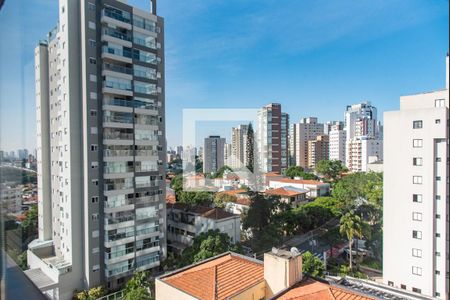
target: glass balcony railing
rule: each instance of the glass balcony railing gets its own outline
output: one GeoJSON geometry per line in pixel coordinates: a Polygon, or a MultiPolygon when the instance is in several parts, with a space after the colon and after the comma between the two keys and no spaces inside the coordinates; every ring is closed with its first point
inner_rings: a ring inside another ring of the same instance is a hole
{"type": "Polygon", "coordinates": [[[112,37],[117,38],[122,40],[131,42],[132,41],[131,34],[126,30],[119,30],[108,27],[106,27],[102,29],[102,34],[104,34],[112,37]]]}
{"type": "MultiPolygon", "coordinates": [[[[133,140],[133,134],[129,133],[114,132],[112,133],[104,133],[103,137],[104,139],[115,140],[133,140]]],[[[114,151],[119,151],[117,150],[116,150],[114,151]]],[[[109,153],[111,153],[110,151],[109,153]]]]}
{"type": "Polygon", "coordinates": [[[103,83],[103,87],[110,88],[127,91],[132,91],[132,88],[131,83],[125,83],[105,80],[103,83]]]}
{"type": "Polygon", "coordinates": [[[132,75],[133,73],[133,69],[128,67],[115,64],[109,63],[104,63],[103,65],[103,69],[120,73],[132,75]]]}
{"type": "Polygon", "coordinates": [[[112,47],[104,45],[102,49],[102,52],[124,57],[128,58],[132,58],[132,51],[129,49],[122,49],[114,47],[112,47]]]}
{"type": "MultiPolygon", "coordinates": [[[[107,157],[125,156],[132,156],[134,155],[134,151],[132,150],[115,150],[107,149],[102,152],[104,152],[104,156],[107,157]]],[[[130,135],[132,136],[132,134],[130,135]]],[[[132,139],[132,137],[130,138],[132,139]]]]}
{"type": "Polygon", "coordinates": [[[106,16],[117,20],[126,23],[131,24],[131,17],[130,13],[120,10],[110,7],[105,7],[102,11],[102,16],[106,16]]]}
{"type": "Polygon", "coordinates": [[[115,99],[104,99],[103,102],[104,105],[110,105],[126,107],[142,108],[145,109],[153,110],[157,111],[158,107],[152,103],[148,103],[143,101],[135,100],[115,99]]]}
{"type": "Polygon", "coordinates": [[[157,46],[156,41],[152,40],[151,41],[140,38],[135,36],[134,38],[133,36],[133,42],[140,45],[156,50],[157,48],[157,46]]]}
{"type": "Polygon", "coordinates": [[[132,124],[133,122],[133,118],[128,116],[115,115],[107,116],[109,115],[104,115],[103,120],[103,122],[108,122],[123,123],[132,124]]]}

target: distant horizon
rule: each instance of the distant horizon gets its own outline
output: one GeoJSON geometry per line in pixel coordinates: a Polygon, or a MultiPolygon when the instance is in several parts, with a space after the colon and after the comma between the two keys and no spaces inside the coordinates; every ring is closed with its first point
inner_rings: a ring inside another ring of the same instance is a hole
{"type": "MultiPolygon", "coordinates": [[[[383,112],[399,109],[399,96],[437,90],[445,86],[445,56],[449,49],[448,13],[449,3],[445,1],[426,2],[418,0],[381,2],[344,0],[337,2],[318,1],[310,2],[287,1],[282,4],[274,1],[232,1],[220,2],[209,0],[190,2],[168,0],[158,2],[158,12],[165,20],[166,94],[166,132],[167,144],[172,147],[182,144],[182,109],[187,108],[259,108],[271,102],[278,102],[290,116],[291,123],[297,122],[301,117],[314,116],[322,123],[333,120],[342,120],[346,105],[369,101],[378,109],[378,119],[383,123],[383,112]]],[[[0,28],[9,42],[0,44],[0,103],[1,115],[0,148],[5,151],[36,148],[34,77],[34,47],[57,22],[58,4],[53,0],[32,0],[28,1],[6,1],[2,9],[0,28]],[[40,12],[41,18],[34,18],[36,11],[40,12]]],[[[129,4],[148,9],[150,1],[128,0],[129,4]]],[[[231,128],[219,130],[219,135],[228,135],[231,128]]]]}

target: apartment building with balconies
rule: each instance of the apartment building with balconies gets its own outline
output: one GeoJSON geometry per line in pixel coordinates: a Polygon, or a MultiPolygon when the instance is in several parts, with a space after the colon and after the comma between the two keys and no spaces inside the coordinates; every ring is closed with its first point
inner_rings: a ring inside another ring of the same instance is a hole
{"type": "Polygon", "coordinates": [[[46,278],[46,284],[38,287],[52,299],[71,299],[74,291],[103,285],[111,289],[119,288],[134,271],[157,269],[166,254],[165,229],[165,190],[164,173],[165,151],[164,20],[156,14],[156,1],[151,1],[151,12],[127,5],[127,1],[109,0],[59,0],[59,23],[35,49],[35,59],[38,149],[39,238],[29,245],[28,256],[31,278],[46,278]]]}

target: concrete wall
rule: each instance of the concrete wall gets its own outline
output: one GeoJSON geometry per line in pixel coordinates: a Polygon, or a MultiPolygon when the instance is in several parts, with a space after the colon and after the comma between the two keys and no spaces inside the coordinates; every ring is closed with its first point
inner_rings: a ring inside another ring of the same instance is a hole
{"type": "Polygon", "coordinates": [[[155,289],[156,299],[161,300],[195,300],[196,298],[191,296],[172,286],[159,279],[155,279],[155,289]]]}

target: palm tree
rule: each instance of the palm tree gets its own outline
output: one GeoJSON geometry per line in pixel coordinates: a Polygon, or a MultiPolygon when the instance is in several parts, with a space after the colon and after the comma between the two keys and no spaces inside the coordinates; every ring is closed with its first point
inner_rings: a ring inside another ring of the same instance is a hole
{"type": "Polygon", "coordinates": [[[356,215],[351,212],[349,212],[340,218],[340,228],[339,230],[341,235],[346,236],[349,242],[349,254],[350,252],[349,260],[349,267],[351,271],[353,266],[352,263],[352,242],[355,236],[361,239],[363,228],[361,218],[357,215],[356,215]]]}

